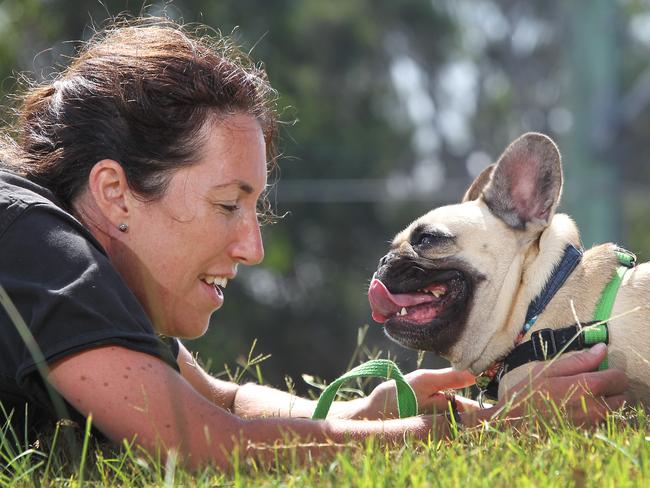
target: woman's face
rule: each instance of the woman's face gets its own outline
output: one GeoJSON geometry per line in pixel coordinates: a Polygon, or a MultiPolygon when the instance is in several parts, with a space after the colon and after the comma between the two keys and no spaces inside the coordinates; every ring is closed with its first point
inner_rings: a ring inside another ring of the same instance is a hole
{"type": "Polygon", "coordinates": [[[264,254],[256,211],[258,199],[266,186],[266,166],[265,143],[260,125],[254,118],[246,115],[232,115],[218,121],[207,123],[205,127],[207,136],[199,154],[199,163],[176,170],[163,197],[152,202],[136,201],[129,216],[129,230],[124,236],[123,252],[116,260],[116,265],[144,307],[158,332],[171,336],[196,337],[205,333],[211,314],[224,303],[223,290],[227,281],[235,277],[238,263],[251,265],[261,262],[264,254]]]}

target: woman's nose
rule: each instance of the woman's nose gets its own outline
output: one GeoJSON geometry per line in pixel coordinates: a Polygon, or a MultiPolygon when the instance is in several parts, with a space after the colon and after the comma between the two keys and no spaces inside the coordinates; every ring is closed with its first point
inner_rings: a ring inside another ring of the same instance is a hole
{"type": "Polygon", "coordinates": [[[252,218],[250,218],[243,222],[238,230],[236,238],[233,244],[232,254],[233,259],[243,264],[250,265],[258,264],[264,259],[264,250],[259,223],[256,215],[252,218]]]}

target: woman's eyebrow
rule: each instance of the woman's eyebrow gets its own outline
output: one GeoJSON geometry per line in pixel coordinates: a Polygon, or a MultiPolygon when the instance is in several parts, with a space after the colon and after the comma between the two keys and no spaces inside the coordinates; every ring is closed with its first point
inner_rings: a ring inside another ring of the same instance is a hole
{"type": "Polygon", "coordinates": [[[239,189],[248,194],[253,194],[253,186],[248,183],[244,181],[240,180],[234,180],[229,182],[221,184],[214,185],[210,188],[214,190],[217,189],[222,189],[233,185],[238,187],[239,189]]]}

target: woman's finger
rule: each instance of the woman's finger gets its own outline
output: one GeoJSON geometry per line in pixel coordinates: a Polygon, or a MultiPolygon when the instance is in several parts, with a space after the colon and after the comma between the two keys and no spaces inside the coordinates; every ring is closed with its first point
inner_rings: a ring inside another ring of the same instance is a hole
{"type": "Polygon", "coordinates": [[[619,369],[609,369],[601,371],[595,371],[577,374],[578,375],[568,376],[545,378],[534,388],[548,392],[553,398],[562,399],[568,395],[577,393],[582,394],[590,394],[597,397],[606,397],[621,394],[627,390],[628,386],[628,380],[624,372],[619,369]]]}
{"type": "Polygon", "coordinates": [[[584,402],[574,403],[571,408],[567,408],[567,416],[575,425],[597,425],[603,422],[606,418],[608,414],[623,407],[628,403],[628,396],[623,394],[604,398],[598,398],[592,397],[584,400],[584,402]]]}
{"type": "Polygon", "coordinates": [[[630,399],[629,395],[625,394],[616,395],[607,397],[602,399],[603,402],[606,408],[610,410],[617,410],[626,406],[630,404],[630,399]]]}
{"type": "Polygon", "coordinates": [[[475,384],[475,378],[469,371],[460,371],[448,368],[434,370],[426,369],[417,370],[405,376],[407,380],[413,387],[422,387],[428,390],[436,391],[441,390],[463,388],[475,384]]]}
{"type": "Polygon", "coordinates": [[[607,397],[621,394],[627,390],[629,383],[628,378],[622,370],[618,369],[607,369],[607,370],[585,373],[578,375],[579,381],[587,390],[596,396],[603,397],[607,397]]]}
{"type": "Polygon", "coordinates": [[[476,411],[481,409],[479,402],[460,396],[456,396],[456,401],[459,411],[476,411]]]}
{"type": "Polygon", "coordinates": [[[595,370],[606,355],[607,351],[607,346],[602,343],[598,343],[587,350],[579,352],[549,363],[544,363],[536,367],[535,371],[545,377],[571,376],[581,373],[595,370]]]}

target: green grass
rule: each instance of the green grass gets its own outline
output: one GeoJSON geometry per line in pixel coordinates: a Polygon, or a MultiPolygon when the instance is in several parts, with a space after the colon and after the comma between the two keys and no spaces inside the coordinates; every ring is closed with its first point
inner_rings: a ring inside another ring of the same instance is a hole
{"type": "MultiPolygon", "coordinates": [[[[648,420],[643,410],[638,410],[631,416],[612,415],[599,430],[589,431],[575,428],[560,418],[545,424],[533,418],[517,430],[511,427],[488,425],[461,432],[452,440],[421,442],[406,441],[402,446],[387,449],[372,441],[345,448],[332,459],[309,463],[300,463],[290,457],[270,469],[260,469],[249,463],[237,465],[233,473],[225,474],[210,468],[192,473],[178,467],[172,457],[166,465],[126,444],[119,449],[102,446],[91,440],[89,448],[72,456],[64,449],[47,449],[29,448],[8,454],[6,444],[1,448],[5,468],[0,476],[2,486],[191,486],[202,487],[225,486],[241,487],[256,486],[356,486],[360,487],[497,486],[577,486],[648,486],[650,482],[650,437],[646,436],[648,420]]],[[[89,434],[78,428],[80,442],[87,443],[89,434]]]]}
{"type": "MultiPolygon", "coordinates": [[[[517,487],[650,486],[650,421],[641,407],[624,414],[615,413],[597,430],[579,429],[566,422],[559,408],[549,408],[556,416],[546,421],[533,414],[517,426],[494,423],[459,431],[454,439],[418,441],[406,438],[401,445],[388,448],[373,440],[344,447],[331,458],[301,463],[289,448],[278,453],[276,465],[263,469],[250,462],[234,463],[233,472],[225,473],[209,467],[197,472],[189,472],[178,465],[174,456],[168,456],[165,462],[126,442],[119,446],[104,445],[92,436],[89,422],[82,427],[61,421],[52,434],[43,436],[36,444],[26,445],[26,432],[15,432],[7,422],[0,431],[0,486],[31,487],[69,486],[116,487],[169,487],[173,486],[208,487],[307,487],[311,486],[398,487],[450,486],[455,487],[517,487]]],[[[226,368],[225,376],[234,381],[242,381],[245,376],[264,383],[260,364],[267,356],[254,353],[254,343],[249,353],[234,370],[226,368]]],[[[381,351],[368,351],[364,345],[366,328],[359,330],[357,349],[350,364],[381,356],[381,351]]],[[[343,397],[368,390],[368,379],[358,379],[355,385],[342,391],[343,397]]],[[[308,378],[311,384],[318,389],[323,387],[321,379],[308,378]]]]}

